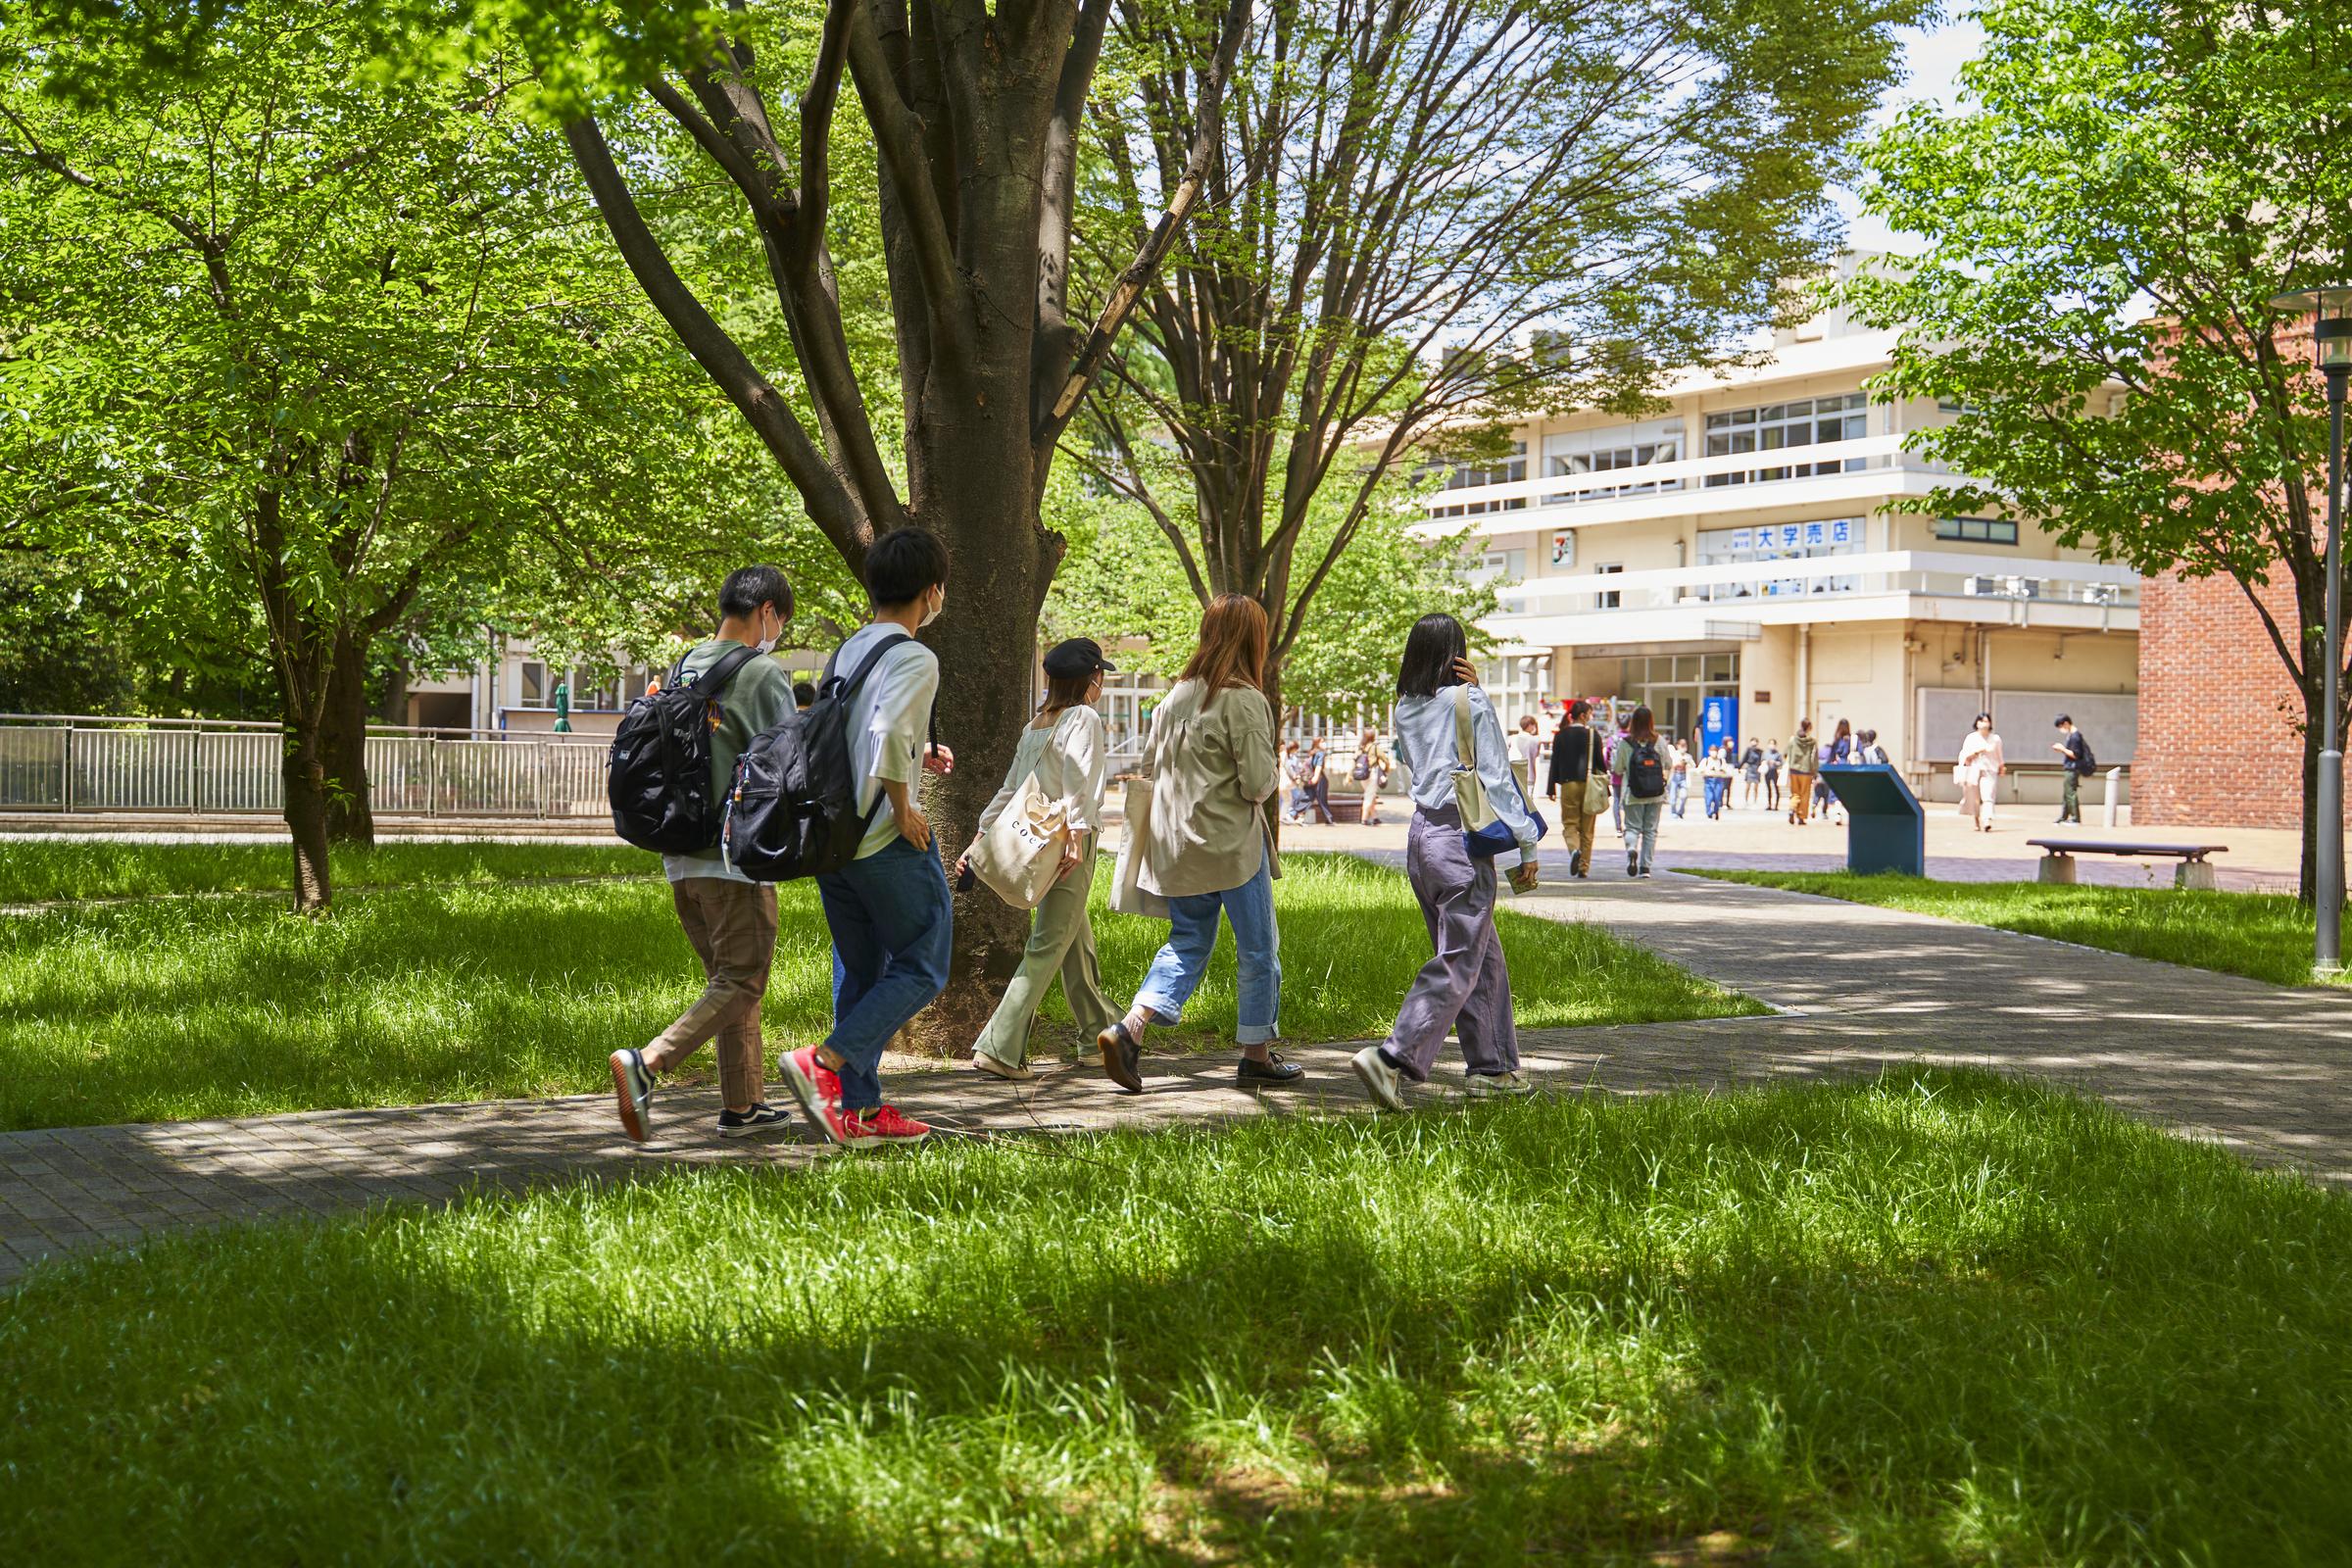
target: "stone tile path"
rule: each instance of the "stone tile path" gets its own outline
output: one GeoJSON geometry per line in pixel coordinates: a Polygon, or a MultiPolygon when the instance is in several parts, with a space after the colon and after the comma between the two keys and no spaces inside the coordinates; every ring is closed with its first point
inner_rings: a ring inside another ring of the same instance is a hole
{"type": "MultiPolygon", "coordinates": [[[[1648,882],[1551,883],[1514,907],[1555,918],[1592,921],[1786,1011],[1770,1018],[1530,1032],[1522,1040],[1530,1072],[1548,1088],[1624,1093],[1849,1076],[1907,1061],[1983,1065],[2073,1085],[2169,1128],[2224,1141],[2257,1161],[2295,1166],[2326,1182],[2352,1186],[2352,995],[2274,987],[1886,909],[1670,875],[1648,882]]],[[[663,1094],[654,1142],[639,1150],[619,1139],[607,1096],[0,1134],[0,1286],[39,1258],[180,1226],[399,1202],[441,1202],[463,1193],[594,1177],[619,1179],[721,1160],[793,1165],[828,1155],[798,1133],[727,1143],[712,1136],[713,1090],[663,1094]]],[[[1314,1109],[1364,1109],[1341,1045],[1296,1051],[1312,1074],[1307,1090],[1255,1096],[1232,1087],[1230,1058],[1151,1059],[1145,1098],[1116,1096],[1091,1066],[1049,1065],[1035,1087],[1008,1086],[957,1068],[897,1079],[900,1102],[947,1127],[1016,1135],[1314,1109]]]]}

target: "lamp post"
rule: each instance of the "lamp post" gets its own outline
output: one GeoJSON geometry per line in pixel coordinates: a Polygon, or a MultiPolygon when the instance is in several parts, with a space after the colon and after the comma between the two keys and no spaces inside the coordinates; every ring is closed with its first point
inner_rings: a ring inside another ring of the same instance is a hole
{"type": "Polygon", "coordinates": [[[2341,613],[2342,541],[2340,499],[2347,374],[2352,374],[2352,286],[2328,286],[2273,300],[2274,309],[2314,318],[2315,359],[2326,379],[2329,414],[2329,430],[2325,605],[2323,747],[2319,760],[2318,846],[2315,970],[2328,975],[2341,970],[2340,926],[2345,894],[2343,849],[2344,783],[2339,712],[2339,689],[2343,653],[2341,613]]]}

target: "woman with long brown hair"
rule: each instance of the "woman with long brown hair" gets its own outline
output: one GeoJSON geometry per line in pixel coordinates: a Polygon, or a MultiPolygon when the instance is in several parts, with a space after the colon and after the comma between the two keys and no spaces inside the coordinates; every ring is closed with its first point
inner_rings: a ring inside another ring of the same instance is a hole
{"type": "Polygon", "coordinates": [[[1154,712],[1141,769],[1153,783],[1147,829],[1139,845],[1141,886],[1168,902],[1172,929],[1125,1016],[1102,1031],[1097,1040],[1107,1076],[1128,1093],[1143,1092],[1138,1061],[1148,1026],[1174,1023],[1203,976],[1215,944],[1220,914],[1233,929],[1237,952],[1239,1002],[1237,1039],[1243,1050],[1236,1082],[1245,1086],[1294,1083],[1304,1070],[1275,1054],[1280,992],[1279,937],[1272,903],[1273,862],[1262,807],[1279,786],[1271,710],[1262,690],[1269,628],[1262,607],[1246,596],[1225,594],[1206,608],[1196,652],[1154,712]]]}

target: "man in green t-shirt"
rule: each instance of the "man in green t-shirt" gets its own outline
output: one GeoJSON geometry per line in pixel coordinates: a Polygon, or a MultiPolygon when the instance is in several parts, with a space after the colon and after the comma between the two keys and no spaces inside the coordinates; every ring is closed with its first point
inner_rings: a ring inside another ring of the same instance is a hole
{"type": "MultiPolygon", "coordinates": [[[[754,882],[727,862],[716,846],[706,851],[662,857],[677,914],[707,975],[706,991],[669,1027],[640,1050],[617,1050],[611,1057],[622,1128],[633,1141],[647,1138],[655,1074],[669,1070],[714,1039],[721,1076],[722,1107],[716,1128],[722,1137],[745,1137],[789,1119],[765,1103],[760,1009],[779,924],[774,887],[754,882]]],[[[741,663],[718,697],[723,718],[711,738],[714,798],[730,789],[738,756],[752,739],[794,710],[791,674],[771,654],[791,616],[795,598],[786,577],[773,565],[752,565],[731,572],[720,589],[718,633],[688,652],[680,662],[681,679],[702,675],[736,646],[749,646],[761,655],[741,663]]]]}

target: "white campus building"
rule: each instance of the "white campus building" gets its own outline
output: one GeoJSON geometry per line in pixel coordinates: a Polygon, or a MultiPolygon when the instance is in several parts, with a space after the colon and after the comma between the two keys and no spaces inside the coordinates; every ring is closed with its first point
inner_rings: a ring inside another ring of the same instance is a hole
{"type": "Polygon", "coordinates": [[[1663,412],[1639,420],[1584,412],[1521,425],[1501,462],[1454,468],[1431,506],[1430,531],[1460,534],[1496,579],[1504,610],[1486,624],[1505,645],[1486,672],[1506,720],[1579,695],[1645,703],[1676,735],[1782,741],[1804,715],[1826,739],[1840,716],[1872,729],[1919,787],[1936,785],[1979,710],[1992,710],[2013,762],[2044,763],[2053,715],[2068,710],[2091,737],[2102,765],[2130,761],[2136,731],[2138,575],[2010,518],[1886,514],[1887,504],[1926,496],[1942,478],[1937,466],[1901,450],[1905,434],[1950,416],[1934,401],[1874,395],[1864,384],[1887,368],[1897,333],[1861,328],[1834,313],[1779,334],[1767,361],[1750,368],[1681,374],[1662,390],[1663,412]]]}

